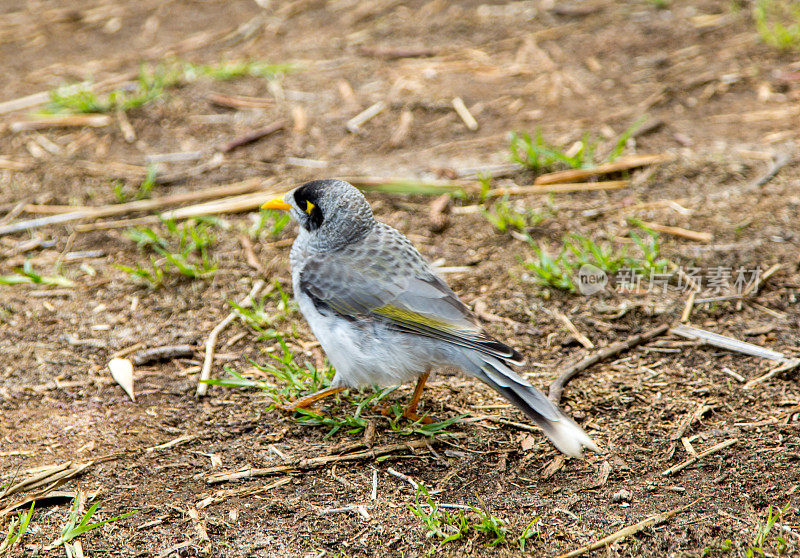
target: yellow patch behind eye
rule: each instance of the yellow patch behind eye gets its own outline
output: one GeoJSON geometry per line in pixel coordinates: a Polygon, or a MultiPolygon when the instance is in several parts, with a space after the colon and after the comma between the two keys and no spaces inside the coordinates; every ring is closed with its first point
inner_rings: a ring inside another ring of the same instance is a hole
{"type": "Polygon", "coordinates": [[[315,207],[315,205],[309,201],[307,199],[306,201],[307,205],[305,211],[306,213],[311,214],[311,213],[315,207]]]}

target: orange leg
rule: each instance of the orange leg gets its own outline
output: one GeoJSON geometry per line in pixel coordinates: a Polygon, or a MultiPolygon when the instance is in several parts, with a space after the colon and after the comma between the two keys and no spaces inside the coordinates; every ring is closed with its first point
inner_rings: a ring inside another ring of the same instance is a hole
{"type": "Polygon", "coordinates": [[[418,380],[411,400],[404,412],[403,416],[406,418],[415,422],[422,420],[423,424],[430,424],[436,421],[427,416],[422,416],[417,413],[418,404],[421,397],[424,386],[431,373],[427,372],[418,378],[418,380]]]}
{"type": "Polygon", "coordinates": [[[324,398],[344,390],[346,388],[338,387],[328,387],[299,399],[284,405],[277,405],[277,407],[285,411],[293,411],[300,408],[307,408],[317,401],[324,398]]]}

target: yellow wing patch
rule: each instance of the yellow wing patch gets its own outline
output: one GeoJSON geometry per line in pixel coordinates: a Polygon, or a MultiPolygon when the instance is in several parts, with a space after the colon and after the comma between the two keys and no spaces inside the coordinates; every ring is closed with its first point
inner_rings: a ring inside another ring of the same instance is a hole
{"type": "Polygon", "coordinates": [[[419,325],[446,332],[453,332],[459,330],[448,322],[431,318],[409,310],[391,305],[386,305],[381,307],[373,309],[374,313],[411,325],[419,325]]]}

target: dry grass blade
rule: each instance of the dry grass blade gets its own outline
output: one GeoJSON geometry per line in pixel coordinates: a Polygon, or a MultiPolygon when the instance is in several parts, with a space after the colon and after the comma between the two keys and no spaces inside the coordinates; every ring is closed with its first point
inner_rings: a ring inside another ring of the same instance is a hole
{"type": "Polygon", "coordinates": [[[9,486],[0,494],[0,498],[8,496],[24,490],[32,490],[46,485],[59,483],[76,476],[86,469],[94,464],[94,461],[82,463],[76,463],[72,461],[68,461],[62,464],[29,470],[31,476],[15,484],[9,486]]]}
{"type": "Polygon", "coordinates": [[[590,177],[619,172],[645,166],[665,163],[674,160],[675,156],[669,153],[664,153],[660,154],[638,155],[623,157],[613,162],[602,164],[592,168],[584,169],[573,169],[545,174],[541,175],[535,179],[534,184],[539,185],[543,185],[572,182],[585,180],[590,177]]]}
{"type": "Polygon", "coordinates": [[[560,555],[556,558],[573,558],[609,545],[617,541],[635,534],[642,531],[647,528],[660,524],[668,520],[677,514],[685,510],[698,501],[696,500],[689,504],[663,513],[651,516],[633,525],[624,528],[600,540],[565,554],[560,555]]]}
{"type": "Polygon", "coordinates": [[[708,344],[736,352],[772,360],[782,361],[786,361],[786,356],[781,353],[727,336],[722,335],[698,328],[685,325],[677,325],[671,328],[670,333],[692,339],[699,339],[708,344]]]}
{"type": "Polygon", "coordinates": [[[76,491],[56,491],[57,485],[63,484],[63,481],[56,484],[51,485],[40,491],[29,495],[17,501],[12,503],[0,510],[0,518],[12,512],[35,501],[38,503],[44,500],[70,500],[74,499],[76,495],[76,491]]]}

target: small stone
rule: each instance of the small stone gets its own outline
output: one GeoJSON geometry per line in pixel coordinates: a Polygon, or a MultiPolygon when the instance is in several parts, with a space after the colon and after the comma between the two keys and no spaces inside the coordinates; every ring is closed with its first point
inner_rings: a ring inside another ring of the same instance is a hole
{"type": "Polygon", "coordinates": [[[626,502],[630,502],[632,497],[631,492],[625,489],[621,489],[613,494],[611,499],[613,503],[626,502]]]}

